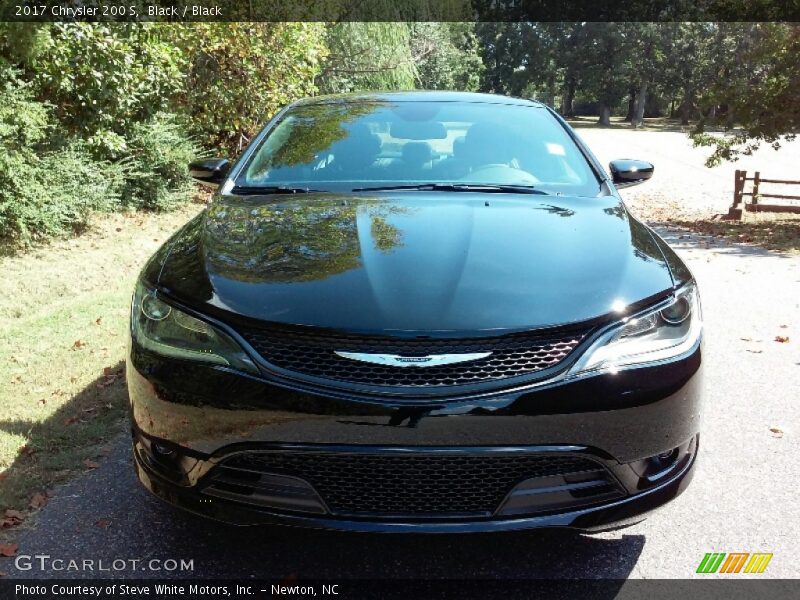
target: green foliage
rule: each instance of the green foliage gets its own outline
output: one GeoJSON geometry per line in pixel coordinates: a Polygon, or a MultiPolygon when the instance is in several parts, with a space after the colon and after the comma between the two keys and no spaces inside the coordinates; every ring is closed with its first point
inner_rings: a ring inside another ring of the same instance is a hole
{"type": "Polygon", "coordinates": [[[355,91],[398,90],[414,89],[417,72],[411,49],[411,27],[409,23],[399,22],[374,22],[366,23],[343,22],[332,25],[327,31],[326,42],[329,53],[317,78],[318,88],[325,93],[342,93],[355,91]]]}
{"type": "Polygon", "coordinates": [[[20,83],[12,72],[0,69],[0,75],[5,82],[0,90],[0,238],[25,243],[44,237],[64,234],[84,225],[92,211],[109,209],[117,204],[122,180],[122,170],[119,166],[91,159],[79,141],[55,148],[50,139],[53,127],[49,107],[32,99],[30,87],[20,83]]]}
{"type": "MultiPolygon", "coordinates": [[[[800,26],[786,23],[605,23],[457,22],[470,11],[468,1],[448,0],[433,7],[423,0],[378,0],[358,6],[365,22],[294,22],[290,19],[265,23],[0,23],[0,236],[26,240],[63,233],[82,225],[92,210],[109,210],[119,206],[164,210],[186,199],[191,189],[185,167],[201,146],[233,157],[273,115],[290,101],[322,91],[328,93],[425,88],[486,91],[534,97],[574,115],[578,103],[597,109],[605,122],[613,111],[625,111],[634,125],[640,124],[646,107],[668,107],[686,123],[698,119],[694,142],[714,148],[709,165],[748,153],[763,142],[776,146],[800,127],[800,26]],[[726,135],[709,135],[709,125],[725,127],[726,135]],[[397,20],[377,21],[393,10],[397,20]]],[[[343,136],[340,118],[304,132],[298,124],[303,143],[292,146],[293,155],[277,157],[288,164],[304,160],[321,142],[343,136]]],[[[255,0],[242,12],[273,10],[272,0],[255,0]]]]}
{"type": "Polygon", "coordinates": [[[134,124],[128,137],[124,140],[122,165],[125,165],[125,180],[121,195],[121,201],[124,206],[154,210],[168,210],[188,200],[193,189],[187,168],[188,163],[201,153],[176,117],[168,113],[158,113],[148,120],[134,124]]]}
{"type": "Polygon", "coordinates": [[[124,136],[130,126],[168,107],[170,99],[182,88],[185,63],[181,52],[165,38],[170,30],[166,25],[150,23],[55,23],[47,26],[27,60],[27,66],[34,71],[34,80],[38,85],[40,97],[55,105],[55,112],[61,123],[71,131],[88,136],[110,132],[124,136]]]}
{"type": "Polygon", "coordinates": [[[800,128],[800,49],[800,24],[761,23],[742,26],[734,42],[736,55],[739,61],[735,67],[724,69],[706,94],[706,102],[725,107],[727,136],[713,135],[704,132],[711,118],[707,117],[700,120],[693,134],[695,145],[712,147],[713,151],[707,161],[709,167],[725,160],[736,161],[740,155],[749,155],[763,143],[767,143],[778,149],[783,139],[793,139],[800,128]]]}
{"type": "Polygon", "coordinates": [[[483,68],[473,24],[460,22],[452,23],[430,22],[420,22],[411,24],[411,52],[416,66],[418,87],[422,89],[441,90],[474,91],[478,89],[483,68]]]}
{"type": "Polygon", "coordinates": [[[316,88],[314,81],[326,52],[324,44],[324,25],[320,23],[195,23],[173,27],[170,31],[175,45],[186,58],[189,64],[185,90],[177,100],[180,110],[188,114],[202,142],[210,147],[221,148],[232,154],[237,154],[274,113],[291,101],[314,94],[316,88]]]}

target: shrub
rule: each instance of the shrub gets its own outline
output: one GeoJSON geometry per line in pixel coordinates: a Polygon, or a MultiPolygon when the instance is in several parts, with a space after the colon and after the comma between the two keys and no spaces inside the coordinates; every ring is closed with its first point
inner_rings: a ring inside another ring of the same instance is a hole
{"type": "Polygon", "coordinates": [[[107,210],[117,204],[122,183],[122,167],[92,159],[86,148],[77,142],[59,146],[51,137],[50,106],[33,100],[30,90],[18,80],[12,70],[3,67],[0,71],[0,79],[5,82],[0,88],[0,237],[24,243],[45,237],[60,235],[83,226],[93,210],[107,210]]]}
{"type": "Polygon", "coordinates": [[[43,238],[60,235],[82,229],[93,211],[110,209],[118,204],[118,196],[122,181],[122,169],[117,165],[92,160],[83,148],[77,145],[53,152],[44,152],[39,155],[31,155],[28,160],[20,160],[21,154],[14,157],[0,168],[0,229],[3,235],[24,243],[43,238]]]}
{"type": "Polygon", "coordinates": [[[148,118],[167,107],[171,98],[183,88],[185,64],[180,50],[164,39],[169,25],[154,23],[53,23],[41,29],[27,62],[32,69],[40,98],[53,102],[55,112],[61,123],[72,131],[88,137],[103,129],[125,136],[131,124],[148,118]]]}
{"type": "Polygon", "coordinates": [[[189,199],[193,189],[192,181],[188,174],[187,164],[201,153],[175,115],[167,113],[158,113],[152,119],[132,125],[130,133],[123,143],[121,163],[125,166],[125,181],[122,191],[122,202],[125,206],[155,210],[168,210],[189,199]]]}

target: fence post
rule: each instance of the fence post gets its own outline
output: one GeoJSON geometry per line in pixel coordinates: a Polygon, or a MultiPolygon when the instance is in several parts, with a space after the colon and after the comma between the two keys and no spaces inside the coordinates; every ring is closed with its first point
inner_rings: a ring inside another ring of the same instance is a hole
{"type": "Polygon", "coordinates": [[[753,182],[752,201],[753,204],[758,204],[758,198],[760,179],[760,171],[755,171],[753,182]]]}
{"type": "Polygon", "coordinates": [[[740,170],[736,170],[735,175],[733,203],[729,210],[727,217],[729,219],[741,219],[742,214],[742,210],[741,206],[743,198],[743,191],[746,175],[746,171],[740,170]]]}

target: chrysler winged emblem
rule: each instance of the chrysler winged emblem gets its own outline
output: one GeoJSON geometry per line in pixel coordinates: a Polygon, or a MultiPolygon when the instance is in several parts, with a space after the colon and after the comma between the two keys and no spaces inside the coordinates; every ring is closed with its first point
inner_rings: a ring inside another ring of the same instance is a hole
{"type": "Polygon", "coordinates": [[[335,350],[335,354],[344,358],[365,362],[388,366],[401,367],[431,367],[477,360],[490,356],[493,352],[464,353],[456,354],[437,354],[422,356],[404,356],[389,354],[360,353],[335,350]]]}

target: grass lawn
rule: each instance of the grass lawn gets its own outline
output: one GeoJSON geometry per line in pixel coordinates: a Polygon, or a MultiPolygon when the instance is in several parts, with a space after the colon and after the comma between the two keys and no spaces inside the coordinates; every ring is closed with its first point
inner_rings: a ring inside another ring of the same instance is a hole
{"type": "Polygon", "coordinates": [[[201,204],[191,204],[176,212],[167,214],[130,213],[99,217],[85,235],[0,259],[0,276],[3,282],[3,293],[0,297],[0,518],[6,538],[31,510],[46,502],[47,493],[55,484],[83,470],[94,468],[104,453],[103,444],[124,429],[126,394],[123,371],[129,304],[134,281],[144,263],[167,237],[202,208],[201,204]]]}

